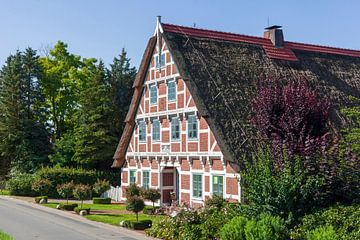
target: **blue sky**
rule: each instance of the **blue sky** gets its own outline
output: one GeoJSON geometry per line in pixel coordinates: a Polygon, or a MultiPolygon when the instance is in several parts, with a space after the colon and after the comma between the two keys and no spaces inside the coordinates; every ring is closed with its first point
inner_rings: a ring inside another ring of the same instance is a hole
{"type": "Polygon", "coordinates": [[[71,52],[84,57],[90,57],[101,58],[107,64],[111,63],[114,56],[118,55],[123,47],[126,49],[133,65],[138,67],[148,38],[153,34],[157,15],[162,15],[163,22],[191,26],[195,23],[197,27],[240,33],[250,35],[261,36],[269,18],[270,25],[275,24],[283,26],[285,39],[287,40],[356,49],[360,49],[360,1],[354,0],[341,1],[337,0],[328,1],[324,0],[307,0],[297,1],[293,0],[245,1],[180,0],[176,1],[166,0],[129,0],[125,1],[117,0],[21,0],[0,0],[0,65],[4,63],[7,56],[19,49],[21,50],[29,46],[35,49],[40,49],[45,46],[49,46],[61,40],[67,43],[71,52]]]}

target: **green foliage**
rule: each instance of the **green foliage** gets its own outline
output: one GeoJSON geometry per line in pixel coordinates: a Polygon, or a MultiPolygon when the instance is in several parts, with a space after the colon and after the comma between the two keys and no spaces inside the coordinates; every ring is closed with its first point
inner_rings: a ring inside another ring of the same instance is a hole
{"type": "Polygon", "coordinates": [[[360,205],[346,206],[339,205],[325,209],[319,210],[315,213],[309,214],[302,218],[301,224],[297,226],[292,230],[291,235],[291,239],[306,239],[307,235],[316,228],[329,226],[333,226],[334,230],[340,239],[360,239],[360,205]]]}
{"type": "Polygon", "coordinates": [[[111,198],[93,198],[92,201],[93,199],[93,204],[111,204],[111,198]]]}
{"type": "Polygon", "coordinates": [[[17,173],[12,176],[6,183],[6,187],[10,192],[11,195],[30,196],[35,196],[36,192],[32,189],[32,184],[35,180],[35,176],[32,174],[21,173],[17,173]]]}
{"type": "Polygon", "coordinates": [[[155,202],[159,200],[161,198],[161,194],[159,189],[147,189],[141,188],[140,190],[140,194],[143,198],[152,202],[153,204],[153,210],[155,210],[155,202]]]}
{"type": "Polygon", "coordinates": [[[144,230],[151,227],[152,225],[152,221],[150,220],[144,220],[136,221],[126,220],[122,222],[122,226],[128,228],[135,230],[144,230]]]}
{"type": "Polygon", "coordinates": [[[48,196],[37,196],[39,197],[35,197],[35,199],[34,199],[36,203],[40,203],[41,200],[44,199],[46,204],[48,201],[48,196]]]}
{"type": "Polygon", "coordinates": [[[96,179],[98,180],[94,183],[93,187],[93,191],[98,195],[100,195],[110,189],[110,182],[108,180],[102,179],[104,180],[100,179],[96,179]]]}
{"type": "Polygon", "coordinates": [[[60,203],[60,209],[68,211],[74,211],[75,208],[79,206],[78,205],[77,203],[73,203],[69,204],[68,203],[64,204],[65,203],[60,203]]]}
{"type": "Polygon", "coordinates": [[[332,226],[326,226],[324,227],[319,227],[309,232],[306,237],[307,240],[337,240],[339,239],[337,235],[332,226]]]}
{"type": "Polygon", "coordinates": [[[0,239],[3,240],[15,240],[13,237],[4,232],[0,230],[0,239]]]}
{"type": "Polygon", "coordinates": [[[308,175],[303,166],[300,158],[294,158],[293,165],[284,157],[284,168],[280,171],[276,170],[275,161],[273,161],[270,153],[266,151],[260,151],[252,164],[248,165],[243,175],[245,196],[248,203],[258,208],[260,213],[266,210],[273,215],[277,215],[292,222],[307,213],[321,201],[319,197],[323,181],[321,177],[308,175]]]}
{"type": "Polygon", "coordinates": [[[245,233],[245,227],[248,221],[248,219],[244,217],[240,216],[239,216],[237,217],[236,217],[231,220],[221,228],[220,234],[220,238],[223,240],[235,240],[233,239],[242,240],[246,240],[245,233]]]}
{"type": "Polygon", "coordinates": [[[175,222],[171,218],[167,217],[166,217],[156,222],[155,221],[151,228],[145,230],[146,234],[152,237],[163,239],[179,239],[178,236],[178,229],[175,222]]]}
{"type": "Polygon", "coordinates": [[[72,180],[71,182],[69,182],[57,185],[57,191],[59,195],[65,198],[66,198],[68,204],[68,200],[70,196],[71,197],[73,193],[74,188],[74,184],[72,180]]]}
{"type": "Polygon", "coordinates": [[[135,184],[130,184],[125,190],[125,197],[128,198],[134,197],[136,196],[140,196],[141,189],[135,184]]]}
{"type": "Polygon", "coordinates": [[[41,75],[41,68],[38,63],[38,57],[35,50],[28,48],[23,52],[17,51],[15,55],[10,55],[0,72],[0,154],[0,177],[1,179],[8,174],[10,167],[18,172],[27,173],[33,173],[39,168],[49,164],[48,155],[51,151],[51,146],[49,140],[49,134],[46,128],[47,124],[44,117],[46,110],[43,106],[44,99],[41,92],[42,86],[38,80],[41,75]]]}
{"type": "Polygon", "coordinates": [[[346,130],[345,128],[344,134],[344,138],[343,143],[345,146],[349,146],[352,151],[358,156],[360,156],[360,99],[356,98],[350,98],[353,104],[353,107],[348,107],[341,109],[341,112],[352,122],[346,130]]]}
{"type": "Polygon", "coordinates": [[[205,200],[205,207],[207,208],[212,207],[216,207],[214,208],[220,209],[224,207],[225,207],[225,206],[227,202],[222,196],[214,195],[212,197],[205,200]]]}
{"type": "Polygon", "coordinates": [[[153,215],[156,211],[156,210],[160,208],[161,207],[155,206],[157,207],[151,206],[145,206],[143,210],[143,213],[149,215],[153,215]]]}
{"type": "Polygon", "coordinates": [[[52,182],[46,179],[36,179],[32,184],[32,189],[38,193],[42,195],[47,195],[49,192],[52,186],[52,182]]]}
{"type": "Polygon", "coordinates": [[[267,215],[261,215],[259,220],[252,220],[248,221],[245,227],[245,235],[247,240],[271,240],[275,239],[279,240],[283,239],[284,240],[288,239],[287,230],[284,220],[279,217],[275,216],[267,215]]]}
{"type": "Polygon", "coordinates": [[[76,184],[73,190],[73,193],[74,197],[81,201],[81,209],[83,205],[83,200],[90,198],[92,191],[92,190],[91,186],[83,184],[78,184],[77,186],[76,184]]]}
{"type": "Polygon", "coordinates": [[[54,153],[48,156],[53,165],[57,167],[66,167],[75,168],[79,167],[77,161],[73,160],[75,144],[74,132],[72,130],[68,130],[67,132],[62,134],[62,137],[55,142],[54,149],[54,153]]]}
{"type": "Polygon", "coordinates": [[[143,199],[137,196],[133,196],[129,198],[127,198],[126,205],[126,210],[134,212],[136,214],[136,218],[138,222],[138,213],[144,209],[145,205],[143,199]]]}

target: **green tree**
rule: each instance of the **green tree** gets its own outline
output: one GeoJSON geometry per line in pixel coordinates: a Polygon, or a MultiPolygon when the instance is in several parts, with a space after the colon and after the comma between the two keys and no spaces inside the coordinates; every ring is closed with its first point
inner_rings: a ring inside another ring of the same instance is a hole
{"type": "Polygon", "coordinates": [[[33,172],[41,166],[45,166],[49,164],[48,155],[51,151],[51,145],[49,139],[49,134],[46,128],[44,101],[43,95],[41,93],[42,88],[39,80],[41,72],[41,67],[38,62],[38,57],[35,51],[29,48],[22,52],[19,51],[14,55],[9,56],[0,73],[0,110],[1,114],[0,125],[0,154],[2,174],[6,174],[12,164],[14,170],[22,172],[33,172]]]}

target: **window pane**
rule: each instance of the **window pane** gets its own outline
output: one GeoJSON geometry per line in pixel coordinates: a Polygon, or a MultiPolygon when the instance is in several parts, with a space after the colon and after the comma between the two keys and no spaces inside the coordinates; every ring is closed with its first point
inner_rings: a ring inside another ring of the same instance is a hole
{"type": "Polygon", "coordinates": [[[155,141],[159,141],[160,139],[160,124],[159,120],[154,120],[153,123],[152,135],[152,139],[155,141]]]}
{"type": "Polygon", "coordinates": [[[150,88],[150,103],[152,104],[156,104],[157,102],[157,86],[155,85],[151,85],[150,88]]]}
{"type": "Polygon", "coordinates": [[[130,175],[129,173],[130,177],[130,184],[132,184],[136,183],[136,170],[130,170],[130,175]]]}
{"type": "Polygon", "coordinates": [[[171,135],[173,140],[178,140],[180,137],[180,128],[179,119],[177,118],[172,118],[171,125],[171,135]]]}
{"type": "Polygon", "coordinates": [[[148,171],[144,171],[143,174],[143,187],[146,189],[150,188],[149,187],[150,173],[148,171]]]}
{"type": "Polygon", "coordinates": [[[159,58],[157,54],[155,57],[155,67],[158,68],[159,68],[159,58]]]}
{"type": "Polygon", "coordinates": [[[198,129],[197,122],[197,117],[193,115],[188,117],[188,138],[192,139],[197,138],[197,127],[198,129]]]}
{"type": "Polygon", "coordinates": [[[223,196],[223,176],[213,176],[213,194],[220,195],[218,196],[223,196]]]}
{"type": "Polygon", "coordinates": [[[199,198],[203,197],[202,196],[202,176],[199,174],[194,174],[193,177],[193,196],[199,198]]]}
{"type": "Polygon", "coordinates": [[[168,83],[168,100],[171,101],[176,100],[176,85],[175,81],[172,81],[168,83]]]}
{"type": "Polygon", "coordinates": [[[163,53],[162,55],[161,53],[160,63],[160,67],[161,67],[165,66],[165,53],[163,53]]]}
{"type": "Polygon", "coordinates": [[[142,142],[146,141],[146,123],[143,121],[142,120],[139,124],[139,141],[143,141],[142,142]]]}

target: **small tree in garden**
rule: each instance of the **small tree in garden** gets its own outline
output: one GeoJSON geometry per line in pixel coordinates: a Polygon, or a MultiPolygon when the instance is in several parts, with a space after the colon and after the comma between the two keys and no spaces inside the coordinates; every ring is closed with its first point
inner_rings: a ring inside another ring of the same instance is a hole
{"type": "Polygon", "coordinates": [[[40,178],[35,180],[32,185],[32,190],[36,191],[36,192],[40,193],[41,196],[47,195],[49,192],[52,186],[52,182],[46,179],[42,179],[40,178]]]}
{"type": "Polygon", "coordinates": [[[91,186],[82,184],[77,184],[79,185],[75,185],[73,192],[74,197],[81,201],[81,209],[83,206],[83,200],[89,198],[91,195],[92,190],[91,186]]]}
{"type": "Polygon", "coordinates": [[[286,155],[290,160],[294,155],[309,156],[318,151],[325,142],[328,131],[327,122],[330,103],[327,99],[320,99],[316,92],[309,87],[305,81],[290,81],[286,86],[278,80],[270,80],[261,83],[264,84],[258,88],[257,94],[252,104],[254,115],[251,121],[262,137],[270,141],[272,145],[273,154],[278,162],[279,167],[282,167],[282,162],[284,150],[286,150],[286,155]]]}
{"type": "Polygon", "coordinates": [[[98,179],[97,180],[93,187],[93,191],[97,194],[100,195],[110,189],[110,185],[109,181],[104,179],[105,180],[98,179]]]}
{"type": "Polygon", "coordinates": [[[161,198],[161,194],[159,190],[157,189],[146,189],[142,188],[141,191],[141,196],[145,199],[151,201],[153,205],[153,212],[155,207],[155,202],[159,200],[161,198]]]}
{"type": "Polygon", "coordinates": [[[138,196],[133,196],[135,197],[128,198],[127,201],[126,210],[134,212],[136,215],[136,219],[138,223],[138,212],[142,211],[144,209],[145,205],[143,199],[138,196]]]}
{"type": "Polygon", "coordinates": [[[140,196],[140,187],[139,187],[135,184],[129,184],[131,185],[127,187],[125,191],[125,194],[126,198],[130,198],[136,196],[140,196]]]}
{"type": "Polygon", "coordinates": [[[65,198],[66,198],[67,202],[68,205],[68,199],[73,195],[74,185],[73,181],[70,182],[58,185],[57,187],[57,191],[59,194],[61,196],[65,198]]]}

